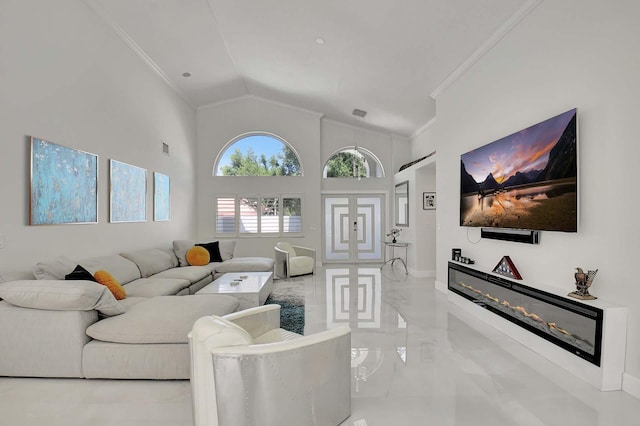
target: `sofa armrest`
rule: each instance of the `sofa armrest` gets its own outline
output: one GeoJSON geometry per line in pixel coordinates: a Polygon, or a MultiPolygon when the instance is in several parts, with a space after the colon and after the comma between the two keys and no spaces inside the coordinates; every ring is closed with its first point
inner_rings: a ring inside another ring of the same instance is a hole
{"type": "Polygon", "coordinates": [[[249,333],[253,339],[262,335],[271,330],[280,328],[280,305],[274,304],[264,305],[224,315],[223,318],[239,326],[249,333]]]}
{"type": "Polygon", "coordinates": [[[289,264],[289,254],[288,252],[277,247],[274,247],[275,253],[275,267],[274,265],[275,272],[275,276],[279,277],[290,278],[287,265],[289,264]]]}
{"type": "Polygon", "coordinates": [[[297,257],[298,256],[307,256],[312,258],[313,260],[313,273],[315,276],[316,268],[316,249],[300,246],[293,246],[296,252],[297,257]]]}
{"type": "Polygon", "coordinates": [[[90,339],[86,334],[87,327],[98,320],[98,311],[60,311],[17,307],[5,301],[0,301],[0,341],[3,347],[0,359],[0,376],[53,377],[83,377],[82,366],[82,354],[84,346],[90,339]]]}
{"type": "Polygon", "coordinates": [[[211,349],[211,360],[213,364],[215,388],[217,392],[218,407],[225,404],[216,414],[221,425],[226,423],[274,425],[288,424],[305,425],[315,424],[330,425],[341,424],[351,413],[351,350],[350,329],[342,327],[287,341],[260,345],[221,347],[211,349]],[[230,394],[231,389],[238,392],[230,394]]]}

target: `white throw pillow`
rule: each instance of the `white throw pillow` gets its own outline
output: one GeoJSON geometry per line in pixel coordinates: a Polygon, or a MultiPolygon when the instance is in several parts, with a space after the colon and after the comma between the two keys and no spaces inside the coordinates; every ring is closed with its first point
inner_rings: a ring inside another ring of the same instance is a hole
{"type": "Polygon", "coordinates": [[[160,249],[146,249],[136,251],[119,253],[121,256],[135,263],[139,269],[142,278],[146,278],[150,276],[174,267],[173,259],[171,257],[167,252],[160,249]]]}
{"type": "Polygon", "coordinates": [[[186,253],[189,249],[195,245],[195,242],[191,240],[173,240],[173,249],[178,260],[180,266],[189,266],[189,265],[186,259],[186,253]]]}
{"type": "Polygon", "coordinates": [[[124,307],[120,305],[108,288],[95,282],[80,280],[22,280],[0,284],[0,298],[16,306],[35,309],[54,310],[87,311],[96,310],[106,316],[120,315],[125,312],[124,307]]]}
{"type": "Polygon", "coordinates": [[[233,259],[236,242],[235,240],[220,240],[219,243],[219,249],[222,260],[225,261],[231,259],[232,257],[233,259]]]}
{"type": "Polygon", "coordinates": [[[36,263],[33,269],[34,275],[38,280],[64,280],[66,275],[70,273],[74,270],[78,263],[65,256],[60,256],[55,259],[36,263]]]}

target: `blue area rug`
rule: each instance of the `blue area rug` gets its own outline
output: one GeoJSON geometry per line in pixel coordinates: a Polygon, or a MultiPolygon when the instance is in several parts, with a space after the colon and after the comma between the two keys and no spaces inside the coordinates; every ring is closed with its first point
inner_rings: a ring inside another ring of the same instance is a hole
{"type": "Polygon", "coordinates": [[[292,280],[275,280],[272,292],[267,299],[265,304],[277,304],[281,306],[280,315],[280,325],[283,329],[300,334],[304,334],[305,318],[305,297],[304,282],[301,280],[294,279],[292,280]]]}

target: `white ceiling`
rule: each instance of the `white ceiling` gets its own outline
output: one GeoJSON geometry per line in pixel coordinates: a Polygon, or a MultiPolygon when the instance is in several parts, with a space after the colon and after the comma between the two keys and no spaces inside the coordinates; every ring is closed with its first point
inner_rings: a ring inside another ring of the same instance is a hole
{"type": "Polygon", "coordinates": [[[335,120],[408,136],[418,131],[435,116],[435,96],[487,51],[542,0],[193,0],[86,0],[114,29],[135,50],[190,103],[196,107],[248,95],[264,98],[317,112],[335,120]],[[366,118],[353,117],[353,108],[368,111],[366,118]],[[316,42],[318,36],[326,40],[322,46],[316,42]],[[191,78],[181,77],[184,72],[191,72],[191,78]]]}

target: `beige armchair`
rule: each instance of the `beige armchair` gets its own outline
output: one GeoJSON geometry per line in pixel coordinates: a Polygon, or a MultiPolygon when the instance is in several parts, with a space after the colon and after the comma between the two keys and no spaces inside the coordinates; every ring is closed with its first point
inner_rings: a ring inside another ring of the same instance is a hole
{"type": "Polygon", "coordinates": [[[279,328],[280,305],[265,305],[221,317],[209,316],[198,319],[189,335],[191,358],[191,382],[193,393],[194,425],[199,426],[215,426],[256,425],[265,426],[298,425],[338,425],[351,415],[350,371],[351,355],[350,329],[344,326],[306,336],[302,336],[279,328]]]}
{"type": "Polygon", "coordinates": [[[316,250],[310,248],[299,246],[295,246],[287,242],[278,242],[274,248],[275,252],[275,276],[283,278],[288,278],[295,276],[309,274],[315,274],[316,262],[316,250]]]}

